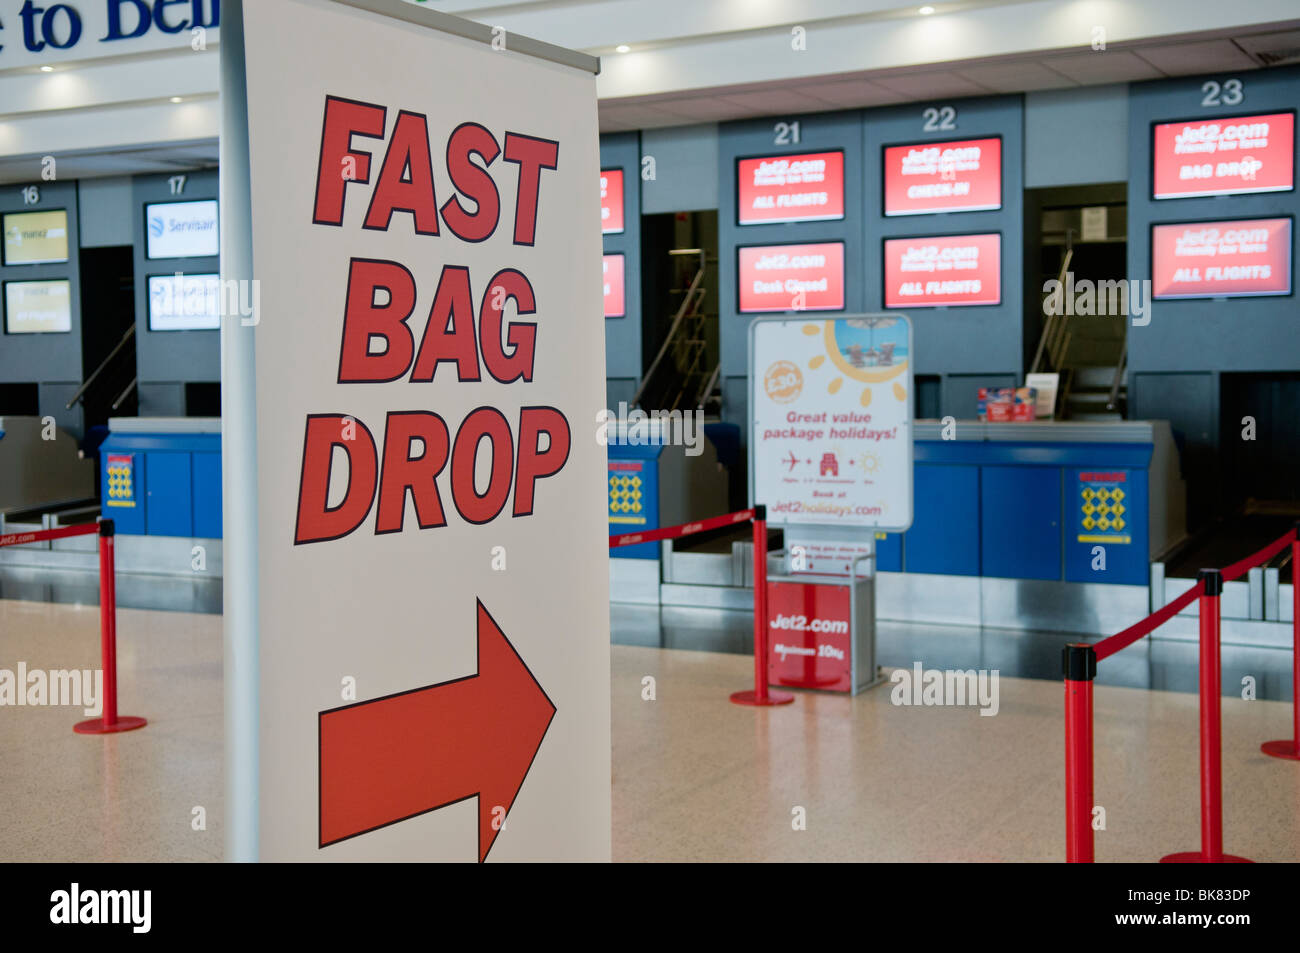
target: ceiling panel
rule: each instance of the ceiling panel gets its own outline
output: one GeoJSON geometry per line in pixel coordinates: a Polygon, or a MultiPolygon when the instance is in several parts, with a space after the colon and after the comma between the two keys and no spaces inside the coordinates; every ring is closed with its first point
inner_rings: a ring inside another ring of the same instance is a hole
{"type": "Polygon", "coordinates": [[[1257,35],[1234,37],[1234,43],[1249,54],[1279,50],[1292,49],[1300,49],[1300,30],[1281,30],[1257,35]]]}
{"type": "Polygon", "coordinates": [[[681,124],[689,118],[657,106],[640,103],[624,104],[611,103],[607,105],[602,103],[601,114],[621,123],[629,123],[638,128],[654,128],[669,125],[681,124]]]}
{"type": "Polygon", "coordinates": [[[824,103],[820,100],[791,89],[784,85],[773,89],[743,93],[730,93],[723,97],[728,102],[769,114],[784,112],[800,112],[815,111],[824,108],[824,103]]]}
{"type": "Polygon", "coordinates": [[[929,99],[943,97],[986,95],[990,90],[953,72],[925,72],[882,76],[873,78],[873,83],[912,99],[929,99]]]}
{"type": "Polygon", "coordinates": [[[841,74],[796,82],[776,80],[767,85],[751,83],[627,101],[608,99],[601,100],[602,128],[654,128],[686,122],[715,122],[799,112],[872,107],[941,98],[1024,92],[1154,79],[1175,75],[1260,68],[1236,43],[1258,50],[1282,51],[1290,45],[1300,49],[1300,31],[1281,31],[1249,38],[1196,41],[1082,53],[1028,54],[966,65],[954,64],[943,70],[841,74]]]}
{"type": "Polygon", "coordinates": [[[1164,74],[1133,52],[1112,49],[1081,54],[1073,54],[1057,56],[1045,61],[1053,70],[1080,84],[1095,84],[1138,81],[1161,78],[1164,74]]]}
{"type": "Polygon", "coordinates": [[[742,107],[728,98],[705,96],[669,100],[658,104],[676,114],[695,121],[718,121],[764,115],[764,110],[742,107]]]}
{"type": "Polygon", "coordinates": [[[830,105],[842,108],[866,107],[891,104],[900,101],[900,95],[894,91],[864,80],[834,81],[801,85],[799,88],[806,93],[830,105]]]}
{"type": "MultiPolygon", "coordinates": [[[[174,172],[215,167],[217,163],[218,147],[214,142],[143,149],[135,149],[89,154],[59,154],[58,167],[60,178],[87,179],[109,176],[174,172]]],[[[31,156],[0,160],[0,183],[6,184],[32,181],[37,177],[32,173],[36,162],[31,156]]]]}
{"type": "Polygon", "coordinates": [[[1076,82],[1038,62],[1015,62],[978,65],[953,70],[957,75],[999,93],[1010,93],[1077,86],[1076,82]]]}
{"type": "Polygon", "coordinates": [[[1249,69],[1256,65],[1255,61],[1231,41],[1225,40],[1141,47],[1137,52],[1141,58],[1165,74],[1171,76],[1234,70],[1249,69]]]}
{"type": "Polygon", "coordinates": [[[599,116],[599,132],[604,133],[631,131],[638,129],[635,125],[621,121],[607,114],[606,110],[602,109],[599,116]]]}

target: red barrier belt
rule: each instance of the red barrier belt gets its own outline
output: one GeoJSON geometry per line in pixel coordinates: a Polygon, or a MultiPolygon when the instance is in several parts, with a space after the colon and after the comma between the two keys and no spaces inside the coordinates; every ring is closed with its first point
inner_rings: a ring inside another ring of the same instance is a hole
{"type": "Polygon", "coordinates": [[[609,536],[609,549],[659,540],[677,538],[752,520],[755,514],[753,508],[725,515],[656,530],[609,536]]]}
{"type": "Polygon", "coordinates": [[[1125,648],[1163,624],[1200,596],[1203,591],[1203,584],[1199,582],[1182,595],[1136,624],[1095,644],[1096,657],[1099,662],[1125,648]]]}
{"type": "MultiPolygon", "coordinates": [[[[1129,646],[1170,619],[1202,594],[1203,586],[1199,583],[1182,595],[1136,624],[1095,644],[1096,658],[1100,661],[1129,646]]],[[[1273,543],[1250,556],[1222,570],[1223,581],[1232,581],[1242,576],[1250,569],[1270,560],[1296,539],[1296,531],[1292,529],[1273,543]]]]}
{"type": "Polygon", "coordinates": [[[1271,559],[1294,541],[1296,537],[1295,529],[1292,530],[1268,546],[1254,554],[1222,570],[1222,575],[1225,582],[1234,580],[1247,573],[1250,569],[1260,565],[1271,559]]]}
{"type": "Polygon", "coordinates": [[[96,534],[100,530],[97,523],[89,523],[47,530],[35,531],[0,535],[0,548],[8,546],[26,544],[76,536],[96,534]]]}

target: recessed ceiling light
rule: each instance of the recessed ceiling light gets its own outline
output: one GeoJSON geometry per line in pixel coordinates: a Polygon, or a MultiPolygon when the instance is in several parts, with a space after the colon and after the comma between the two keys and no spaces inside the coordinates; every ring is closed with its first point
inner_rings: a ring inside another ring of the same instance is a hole
{"type": "Polygon", "coordinates": [[[40,72],[52,72],[54,67],[46,65],[40,67],[40,72]]]}
{"type": "Polygon", "coordinates": [[[183,100],[183,98],[179,96],[174,96],[170,98],[170,102],[175,103],[181,103],[183,100]]]}
{"type": "Polygon", "coordinates": [[[630,51],[630,47],[625,44],[621,44],[616,47],[616,51],[619,53],[627,53],[630,51]]]}
{"type": "Polygon", "coordinates": [[[919,10],[920,15],[927,16],[935,13],[935,7],[927,5],[926,6],[922,6],[919,10]]]}

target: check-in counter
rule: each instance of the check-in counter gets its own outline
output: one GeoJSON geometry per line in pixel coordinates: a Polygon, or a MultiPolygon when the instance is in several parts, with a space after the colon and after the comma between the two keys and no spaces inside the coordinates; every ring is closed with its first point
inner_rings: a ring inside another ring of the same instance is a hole
{"type": "MultiPolygon", "coordinates": [[[[609,529],[610,535],[657,529],[726,513],[727,501],[726,475],[719,470],[717,453],[712,442],[705,437],[702,421],[696,420],[684,430],[676,423],[663,423],[657,418],[647,418],[639,425],[610,420],[607,438],[608,464],[607,486],[609,529]]],[[[652,542],[623,547],[610,553],[613,558],[658,560],[660,544],[652,542]]]]}
{"type": "Polygon", "coordinates": [[[215,538],[222,537],[221,464],[220,418],[154,418],[112,418],[109,422],[109,435],[100,447],[101,500],[103,517],[114,519],[118,534],[215,538]]]}
{"type": "Polygon", "coordinates": [[[908,532],[880,536],[877,547],[880,571],[1088,583],[1148,585],[1149,564],[1185,534],[1185,492],[1176,449],[1167,421],[993,423],[918,421],[915,426],[914,520],[908,532]]]}
{"type": "Polygon", "coordinates": [[[7,512],[37,509],[44,505],[87,499],[93,495],[94,467],[79,451],[76,439],[55,424],[52,419],[33,416],[0,416],[0,519],[7,512]]]}

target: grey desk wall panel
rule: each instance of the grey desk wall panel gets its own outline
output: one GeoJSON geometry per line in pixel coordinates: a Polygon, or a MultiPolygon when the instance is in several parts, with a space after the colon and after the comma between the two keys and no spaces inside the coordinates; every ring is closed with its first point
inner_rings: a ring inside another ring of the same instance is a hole
{"type": "Polygon", "coordinates": [[[138,387],[138,412],[141,417],[169,417],[182,416],[186,413],[185,398],[185,389],[183,383],[141,383],[138,387]]]}
{"type": "MultiPolygon", "coordinates": [[[[719,221],[719,331],[724,388],[723,419],[741,425],[742,442],[747,439],[743,385],[748,373],[748,329],[753,316],[738,313],[737,270],[737,247],[751,245],[841,241],[845,247],[845,313],[855,313],[864,309],[863,286],[859,270],[863,255],[863,206],[862,113],[858,111],[838,112],[770,117],[722,124],[719,128],[717,173],[719,221]],[[845,215],[843,220],[739,226],[737,222],[737,159],[749,157],[813,153],[835,150],[844,151],[845,215]],[[777,123],[799,123],[799,142],[776,144],[777,123]]],[[[839,312],[818,311],[809,315],[830,318],[839,312]]]]}
{"type": "MultiPolygon", "coordinates": [[[[67,214],[69,261],[61,263],[0,266],[0,282],[66,279],[70,282],[71,331],[66,333],[9,334],[0,326],[0,383],[71,382],[78,386],[82,379],[82,315],[78,256],[80,241],[77,188],[77,182],[37,181],[0,187],[0,215],[17,212],[37,212],[64,209],[67,214]],[[39,201],[35,204],[24,204],[24,191],[30,184],[38,189],[39,201]]],[[[0,296],[0,311],[4,311],[7,303],[0,296]]],[[[41,406],[41,414],[53,413],[52,409],[41,406]]]]}
{"type": "Polygon", "coordinates": [[[1037,188],[1127,181],[1128,176],[1128,88],[1126,84],[1025,93],[1025,188],[1037,188]]]}
{"type": "Polygon", "coordinates": [[[640,146],[639,133],[604,134],[600,138],[600,164],[602,169],[622,169],[624,179],[624,232],[603,235],[604,254],[624,254],[625,282],[625,317],[604,319],[608,380],[620,382],[610,386],[610,397],[616,405],[617,399],[631,399],[627,382],[631,379],[633,391],[642,373],[641,231],[640,146]]]}
{"type": "MultiPolygon", "coordinates": [[[[1224,372],[1293,372],[1300,368],[1300,311],[1294,291],[1289,296],[1151,301],[1148,324],[1128,328],[1129,416],[1168,419],[1181,449],[1183,470],[1188,479],[1188,518],[1215,514],[1222,504],[1220,383],[1224,372]]],[[[1130,85],[1129,112],[1128,265],[1130,279],[1151,279],[1150,234],[1152,224],[1288,216],[1300,214],[1300,194],[1295,191],[1232,196],[1153,200],[1152,125],[1159,122],[1198,121],[1295,109],[1300,102],[1300,69],[1281,68],[1241,73],[1197,76],[1130,85]],[[1244,85],[1240,104],[1202,106],[1207,80],[1221,84],[1234,77],[1244,85]]],[[[1292,282],[1299,263],[1293,225],[1292,282]]]]}
{"type": "MultiPolygon", "coordinates": [[[[1024,374],[1023,203],[1023,103],[1021,95],[912,104],[866,111],[863,124],[865,179],[865,246],[861,270],[866,312],[884,310],[883,245],[886,238],[1001,232],[1001,303],[991,306],[904,309],[913,320],[914,372],[921,375],[992,375],[1003,381],[1008,374],[1018,382],[1024,374]],[[1002,208],[997,210],[885,217],[883,203],[883,151],[885,146],[994,137],[1002,138],[1002,208]],[[925,109],[948,105],[956,110],[953,129],[925,131],[925,109]]],[[[945,384],[941,413],[963,416],[974,406],[974,393],[955,403],[953,387],[945,384]]]]}
{"type": "MultiPolygon", "coordinates": [[[[219,330],[150,331],[148,325],[147,278],[152,275],[219,273],[218,256],[177,259],[146,259],[145,206],[152,203],[214,199],[218,197],[218,180],[216,171],[187,172],[183,193],[172,194],[169,174],[140,176],[133,179],[133,217],[137,370],[141,391],[140,413],[144,417],[164,410],[160,404],[156,409],[148,398],[146,385],[163,383],[177,385],[193,382],[218,382],[220,378],[219,330]]],[[[173,404],[168,413],[176,412],[173,404]]]]}
{"type": "Polygon", "coordinates": [[[84,180],[79,183],[79,218],[82,248],[112,247],[133,245],[135,237],[135,218],[132,179],[128,176],[84,180]]]}
{"type": "MultiPolygon", "coordinates": [[[[1240,105],[1203,107],[1203,83],[1233,78],[1232,74],[1190,77],[1131,85],[1129,108],[1128,270],[1131,278],[1151,279],[1150,230],[1153,224],[1300,215],[1300,191],[1276,192],[1248,195],[1152,200],[1152,123],[1197,120],[1293,110],[1300,104],[1300,68],[1243,72],[1235,77],[1244,84],[1240,105]]],[[[1129,373],[1205,371],[1293,371],[1300,368],[1300,310],[1294,290],[1290,296],[1153,301],[1148,325],[1128,328],[1129,373]]],[[[1293,224],[1292,279],[1294,284],[1300,260],[1293,224]]]]}
{"type": "Polygon", "coordinates": [[[653,214],[686,211],[713,210],[719,208],[718,149],[718,124],[710,124],[649,130],[641,132],[641,155],[655,159],[655,178],[640,182],[643,214],[653,214]]]}
{"type": "MultiPolygon", "coordinates": [[[[747,244],[788,244],[814,242],[844,242],[845,313],[862,312],[862,282],[856,271],[862,256],[862,112],[844,112],[798,114],[726,123],[718,127],[718,218],[719,336],[724,377],[746,376],[749,372],[749,324],[755,315],[742,315],[738,309],[736,282],[736,249],[747,244]],[[844,150],[844,218],[839,221],[795,222],[767,225],[736,225],[736,160],[754,156],[773,156],[844,150]],[[776,145],[776,124],[800,123],[800,141],[776,145]]],[[[723,407],[723,418],[741,424],[728,405],[723,407]]],[[[832,317],[840,312],[818,311],[815,316],[832,317]]]]}
{"type": "MultiPolygon", "coordinates": [[[[79,265],[80,234],[77,183],[38,180],[32,182],[0,187],[0,213],[65,209],[67,213],[69,261],[60,263],[0,266],[0,314],[6,309],[2,286],[9,281],[68,279],[70,286],[71,331],[66,333],[8,334],[0,322],[0,383],[37,383],[38,412],[42,416],[53,416],[58,424],[79,440],[84,434],[84,416],[80,404],[69,410],[65,407],[83,379],[82,323],[83,319],[79,265]],[[29,205],[24,202],[24,190],[30,185],[35,186],[39,195],[38,203],[29,205]]],[[[93,308],[86,320],[93,320],[93,308]]]]}

